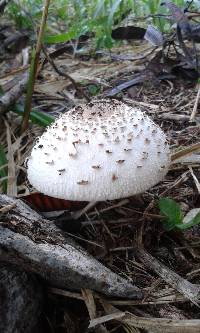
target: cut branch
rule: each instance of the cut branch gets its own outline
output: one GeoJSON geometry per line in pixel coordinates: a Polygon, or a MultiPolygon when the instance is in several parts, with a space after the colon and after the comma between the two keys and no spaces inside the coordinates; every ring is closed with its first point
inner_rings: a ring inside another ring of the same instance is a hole
{"type": "Polygon", "coordinates": [[[12,267],[1,265],[0,268],[0,300],[1,298],[0,307],[0,332],[8,333],[13,332],[19,333],[20,332],[24,332],[28,333],[33,331],[38,322],[38,319],[41,313],[42,309],[43,297],[41,288],[35,278],[30,277],[24,272],[17,271],[12,267]]]}
{"type": "Polygon", "coordinates": [[[43,218],[20,200],[16,200],[0,194],[0,208],[16,203],[16,206],[11,209],[7,214],[2,214],[0,217],[1,224],[0,229],[0,261],[13,263],[28,272],[33,272],[44,278],[50,285],[62,288],[78,290],[82,288],[92,289],[108,295],[133,298],[141,298],[142,294],[140,290],[129,282],[111,271],[85,252],[61,231],[51,222],[43,218]]]}

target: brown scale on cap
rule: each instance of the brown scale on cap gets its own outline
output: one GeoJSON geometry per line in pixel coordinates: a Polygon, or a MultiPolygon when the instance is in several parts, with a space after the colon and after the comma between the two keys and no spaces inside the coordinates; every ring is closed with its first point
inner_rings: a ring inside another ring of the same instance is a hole
{"type": "Polygon", "coordinates": [[[80,180],[82,181],[78,181],[77,184],[80,185],[87,185],[89,182],[85,180],[80,180]]]}
{"type": "Polygon", "coordinates": [[[121,164],[125,162],[125,160],[117,160],[116,163],[121,164]]]}
{"type": "Polygon", "coordinates": [[[102,167],[99,165],[93,165],[92,168],[95,169],[100,169],[102,167]]]}
{"type": "Polygon", "coordinates": [[[45,163],[49,165],[53,165],[54,163],[53,159],[52,161],[46,161],[45,163]]]}
{"type": "Polygon", "coordinates": [[[68,153],[69,156],[73,158],[76,158],[77,157],[77,153],[70,153],[72,152],[68,153]]]}
{"type": "Polygon", "coordinates": [[[118,178],[114,173],[112,176],[112,181],[116,181],[118,178]]]}
{"type": "Polygon", "coordinates": [[[76,144],[80,144],[81,142],[80,138],[79,140],[75,141],[72,142],[72,143],[75,147],[76,144]]]}
{"type": "Polygon", "coordinates": [[[85,108],[81,106],[76,106],[71,112],[69,116],[73,118],[75,115],[75,117],[80,119],[87,120],[89,118],[95,121],[95,120],[99,120],[99,118],[110,119],[108,118],[113,117],[115,120],[117,115],[120,113],[116,112],[116,107],[117,107],[124,104],[120,102],[116,103],[113,99],[111,107],[109,99],[108,101],[104,100],[106,101],[99,101],[101,102],[96,101],[93,103],[89,103],[86,108],[85,108]]]}
{"type": "Polygon", "coordinates": [[[60,176],[62,176],[65,171],[65,169],[60,169],[62,170],[58,170],[60,176]]]}
{"type": "Polygon", "coordinates": [[[121,126],[123,127],[120,127],[121,132],[124,133],[125,129],[126,131],[126,126],[121,126]]]}
{"type": "Polygon", "coordinates": [[[146,152],[141,153],[143,154],[142,159],[147,159],[148,157],[148,153],[146,152]]]}
{"type": "Polygon", "coordinates": [[[115,143],[119,143],[120,142],[120,138],[118,136],[113,140],[115,143]]]}

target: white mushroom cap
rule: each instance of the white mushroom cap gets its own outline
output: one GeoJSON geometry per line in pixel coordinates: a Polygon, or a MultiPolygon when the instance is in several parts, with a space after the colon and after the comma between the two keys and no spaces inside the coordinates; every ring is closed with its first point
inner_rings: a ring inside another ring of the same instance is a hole
{"type": "Polygon", "coordinates": [[[50,196],[64,199],[82,201],[98,201],[109,200],[126,197],[143,192],[162,180],[167,172],[170,162],[169,146],[166,141],[166,136],[158,126],[146,115],[139,110],[116,100],[103,100],[76,107],[63,115],[39,138],[28,161],[28,178],[30,182],[37,190],[50,196]]]}

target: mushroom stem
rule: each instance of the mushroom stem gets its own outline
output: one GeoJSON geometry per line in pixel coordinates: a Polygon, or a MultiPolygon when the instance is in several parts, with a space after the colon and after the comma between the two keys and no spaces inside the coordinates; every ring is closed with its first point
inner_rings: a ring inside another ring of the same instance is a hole
{"type": "Polygon", "coordinates": [[[92,201],[90,202],[82,209],[78,211],[73,214],[73,218],[76,220],[79,218],[89,210],[95,206],[97,202],[96,201],[92,201]]]}
{"type": "Polygon", "coordinates": [[[177,152],[172,153],[171,158],[171,162],[173,162],[184,156],[188,155],[192,153],[200,150],[200,142],[199,142],[197,143],[196,143],[182,149],[177,152]]]}

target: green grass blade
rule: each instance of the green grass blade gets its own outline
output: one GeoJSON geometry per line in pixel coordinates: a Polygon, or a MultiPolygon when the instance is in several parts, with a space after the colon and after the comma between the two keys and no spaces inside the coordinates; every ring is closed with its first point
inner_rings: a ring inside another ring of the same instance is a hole
{"type": "Polygon", "coordinates": [[[111,25],[112,24],[114,15],[118,8],[121,2],[121,0],[117,0],[117,1],[115,0],[111,8],[108,18],[108,25],[111,25]]]}

